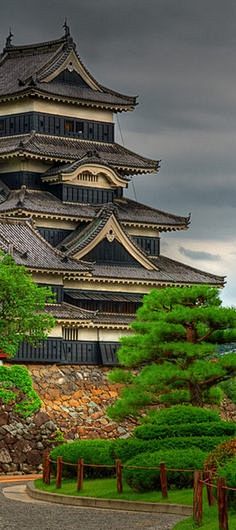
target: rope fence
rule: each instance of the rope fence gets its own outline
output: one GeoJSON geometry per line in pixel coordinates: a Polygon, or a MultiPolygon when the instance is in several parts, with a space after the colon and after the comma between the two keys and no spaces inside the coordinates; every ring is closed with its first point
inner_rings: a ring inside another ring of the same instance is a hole
{"type": "Polygon", "coordinates": [[[193,518],[196,525],[201,527],[203,516],[203,488],[206,487],[208,504],[210,507],[217,503],[218,511],[219,530],[229,530],[227,492],[232,491],[236,492],[236,488],[228,487],[226,484],[225,479],[221,477],[216,477],[209,469],[204,472],[192,469],[186,469],[168,468],[163,461],[157,466],[127,466],[117,459],[113,465],[104,464],[86,464],[82,458],[75,464],[65,461],[59,456],[56,460],[52,460],[49,455],[49,452],[45,452],[43,460],[43,483],[50,485],[53,463],[56,467],[56,488],[61,488],[62,484],[63,466],[70,466],[75,468],[77,472],[77,491],[83,490],[84,468],[104,468],[115,469],[116,477],[117,493],[123,493],[123,469],[152,470],[159,470],[160,474],[160,481],[162,498],[168,498],[168,471],[183,473],[193,473],[193,518]]]}

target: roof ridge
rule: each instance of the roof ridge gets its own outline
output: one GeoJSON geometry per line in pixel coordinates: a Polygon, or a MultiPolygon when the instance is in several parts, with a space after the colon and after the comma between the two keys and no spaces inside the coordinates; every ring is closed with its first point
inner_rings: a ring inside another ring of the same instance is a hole
{"type": "Polygon", "coordinates": [[[7,53],[8,54],[13,55],[18,52],[34,50],[40,48],[46,48],[58,45],[64,43],[66,43],[67,39],[65,35],[64,35],[58,39],[54,39],[49,41],[38,42],[29,44],[15,45],[5,46],[3,50],[3,52],[7,53]]]}

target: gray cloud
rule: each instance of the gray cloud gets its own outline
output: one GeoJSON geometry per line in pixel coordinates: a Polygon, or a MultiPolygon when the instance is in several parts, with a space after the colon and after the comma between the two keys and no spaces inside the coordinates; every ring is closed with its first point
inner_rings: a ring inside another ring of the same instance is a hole
{"type": "Polygon", "coordinates": [[[221,257],[219,255],[210,253],[211,252],[199,251],[188,249],[182,246],[179,247],[179,252],[180,254],[189,258],[193,260],[198,260],[217,261],[221,260],[221,257]]]}

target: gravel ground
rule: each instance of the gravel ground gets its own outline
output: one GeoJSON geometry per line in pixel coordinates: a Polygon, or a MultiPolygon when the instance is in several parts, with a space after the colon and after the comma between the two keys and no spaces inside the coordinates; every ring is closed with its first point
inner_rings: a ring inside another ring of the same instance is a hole
{"type": "Polygon", "coordinates": [[[3,490],[14,484],[0,484],[0,529],[3,530],[100,530],[171,530],[173,526],[182,518],[176,515],[172,515],[126,512],[101,509],[95,509],[75,507],[71,507],[46,503],[36,502],[22,494],[22,498],[23,502],[6,498],[3,494],[3,490]]]}

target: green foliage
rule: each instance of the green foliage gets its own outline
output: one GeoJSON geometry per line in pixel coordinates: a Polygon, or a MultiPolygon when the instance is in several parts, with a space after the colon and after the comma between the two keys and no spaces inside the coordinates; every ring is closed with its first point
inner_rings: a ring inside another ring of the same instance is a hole
{"type": "Polygon", "coordinates": [[[16,265],[12,257],[8,255],[4,256],[0,255],[0,350],[12,357],[16,353],[22,341],[26,340],[31,344],[35,345],[41,340],[47,337],[47,333],[54,325],[55,321],[52,316],[44,312],[45,302],[53,300],[54,297],[48,288],[38,287],[34,282],[31,276],[23,266],[16,265]]]}
{"type": "Polygon", "coordinates": [[[166,449],[186,449],[196,447],[207,453],[213,449],[218,445],[227,439],[227,434],[222,436],[203,436],[173,437],[162,439],[158,439],[144,440],[136,438],[130,438],[125,440],[121,439],[115,440],[114,444],[111,448],[114,460],[118,458],[124,463],[128,460],[142,453],[149,452],[155,452],[163,449],[163,447],[166,449]]]}
{"type": "Polygon", "coordinates": [[[236,431],[236,424],[228,422],[218,421],[219,422],[199,423],[194,423],[166,425],[165,424],[161,425],[148,424],[140,426],[135,429],[134,434],[137,438],[145,440],[156,439],[164,439],[168,437],[176,437],[189,436],[191,437],[204,435],[205,436],[221,436],[226,435],[231,436],[235,435],[236,431]]]}
{"type": "Polygon", "coordinates": [[[220,468],[222,467],[230,460],[235,456],[236,456],[236,438],[232,438],[234,439],[228,440],[226,441],[215,448],[207,457],[204,465],[205,469],[209,469],[215,472],[220,468]]]}
{"type": "Polygon", "coordinates": [[[236,378],[233,378],[233,379],[223,382],[220,386],[227,398],[228,397],[235,405],[236,403],[236,378]]]}
{"type": "Polygon", "coordinates": [[[177,405],[170,408],[167,408],[156,410],[151,411],[148,415],[144,417],[143,421],[146,423],[159,424],[157,425],[167,424],[171,425],[175,424],[192,423],[214,422],[221,421],[218,411],[197,407],[190,405],[185,406],[183,405],[177,405]]]}
{"type": "Polygon", "coordinates": [[[40,399],[34,389],[33,389],[31,377],[26,367],[16,365],[11,367],[0,366],[0,398],[3,403],[13,403],[13,410],[20,415],[24,417],[27,417],[33,414],[40,409],[41,403],[40,399]]]}
{"type": "Polygon", "coordinates": [[[217,288],[200,285],[196,286],[180,288],[166,288],[152,291],[144,297],[143,306],[138,310],[136,319],[132,326],[134,334],[121,339],[121,347],[118,352],[118,357],[123,369],[114,370],[111,375],[111,380],[126,385],[121,392],[121,396],[113,406],[108,409],[108,413],[113,419],[118,420],[130,415],[135,416],[152,406],[162,404],[189,403],[198,406],[220,400],[220,393],[210,390],[221,382],[231,378],[236,374],[236,353],[229,353],[221,356],[217,355],[219,343],[231,342],[236,336],[236,309],[222,307],[217,288]]]}
{"type": "MultiPolygon", "coordinates": [[[[65,443],[53,449],[50,454],[52,459],[56,460],[58,456],[62,457],[64,462],[76,464],[80,458],[83,458],[85,464],[110,465],[114,465],[114,460],[112,456],[111,448],[114,442],[109,440],[95,439],[97,440],[81,440],[65,443]]],[[[85,477],[96,478],[114,475],[114,469],[100,468],[85,468],[85,477]]],[[[68,474],[72,475],[76,475],[76,468],[68,467],[68,474]]]]}
{"type": "MultiPolygon", "coordinates": [[[[148,491],[156,489],[160,491],[160,475],[159,466],[161,462],[165,462],[167,468],[176,469],[202,469],[205,456],[204,452],[197,448],[190,448],[192,449],[172,450],[163,450],[155,452],[150,452],[144,453],[131,459],[126,462],[126,466],[138,466],[157,467],[157,469],[150,470],[146,469],[130,469],[124,468],[124,477],[130,487],[136,491],[148,491]]],[[[191,487],[193,482],[193,474],[190,472],[182,472],[168,471],[167,477],[169,487],[175,487],[180,489],[186,487],[191,487]]]]}
{"type": "MultiPolygon", "coordinates": [[[[227,462],[224,466],[219,466],[217,472],[219,476],[224,478],[226,481],[226,485],[231,488],[236,488],[236,456],[235,456],[227,462]]],[[[227,495],[228,503],[230,508],[235,510],[236,512],[236,491],[232,491],[228,490],[227,495]]]]}

